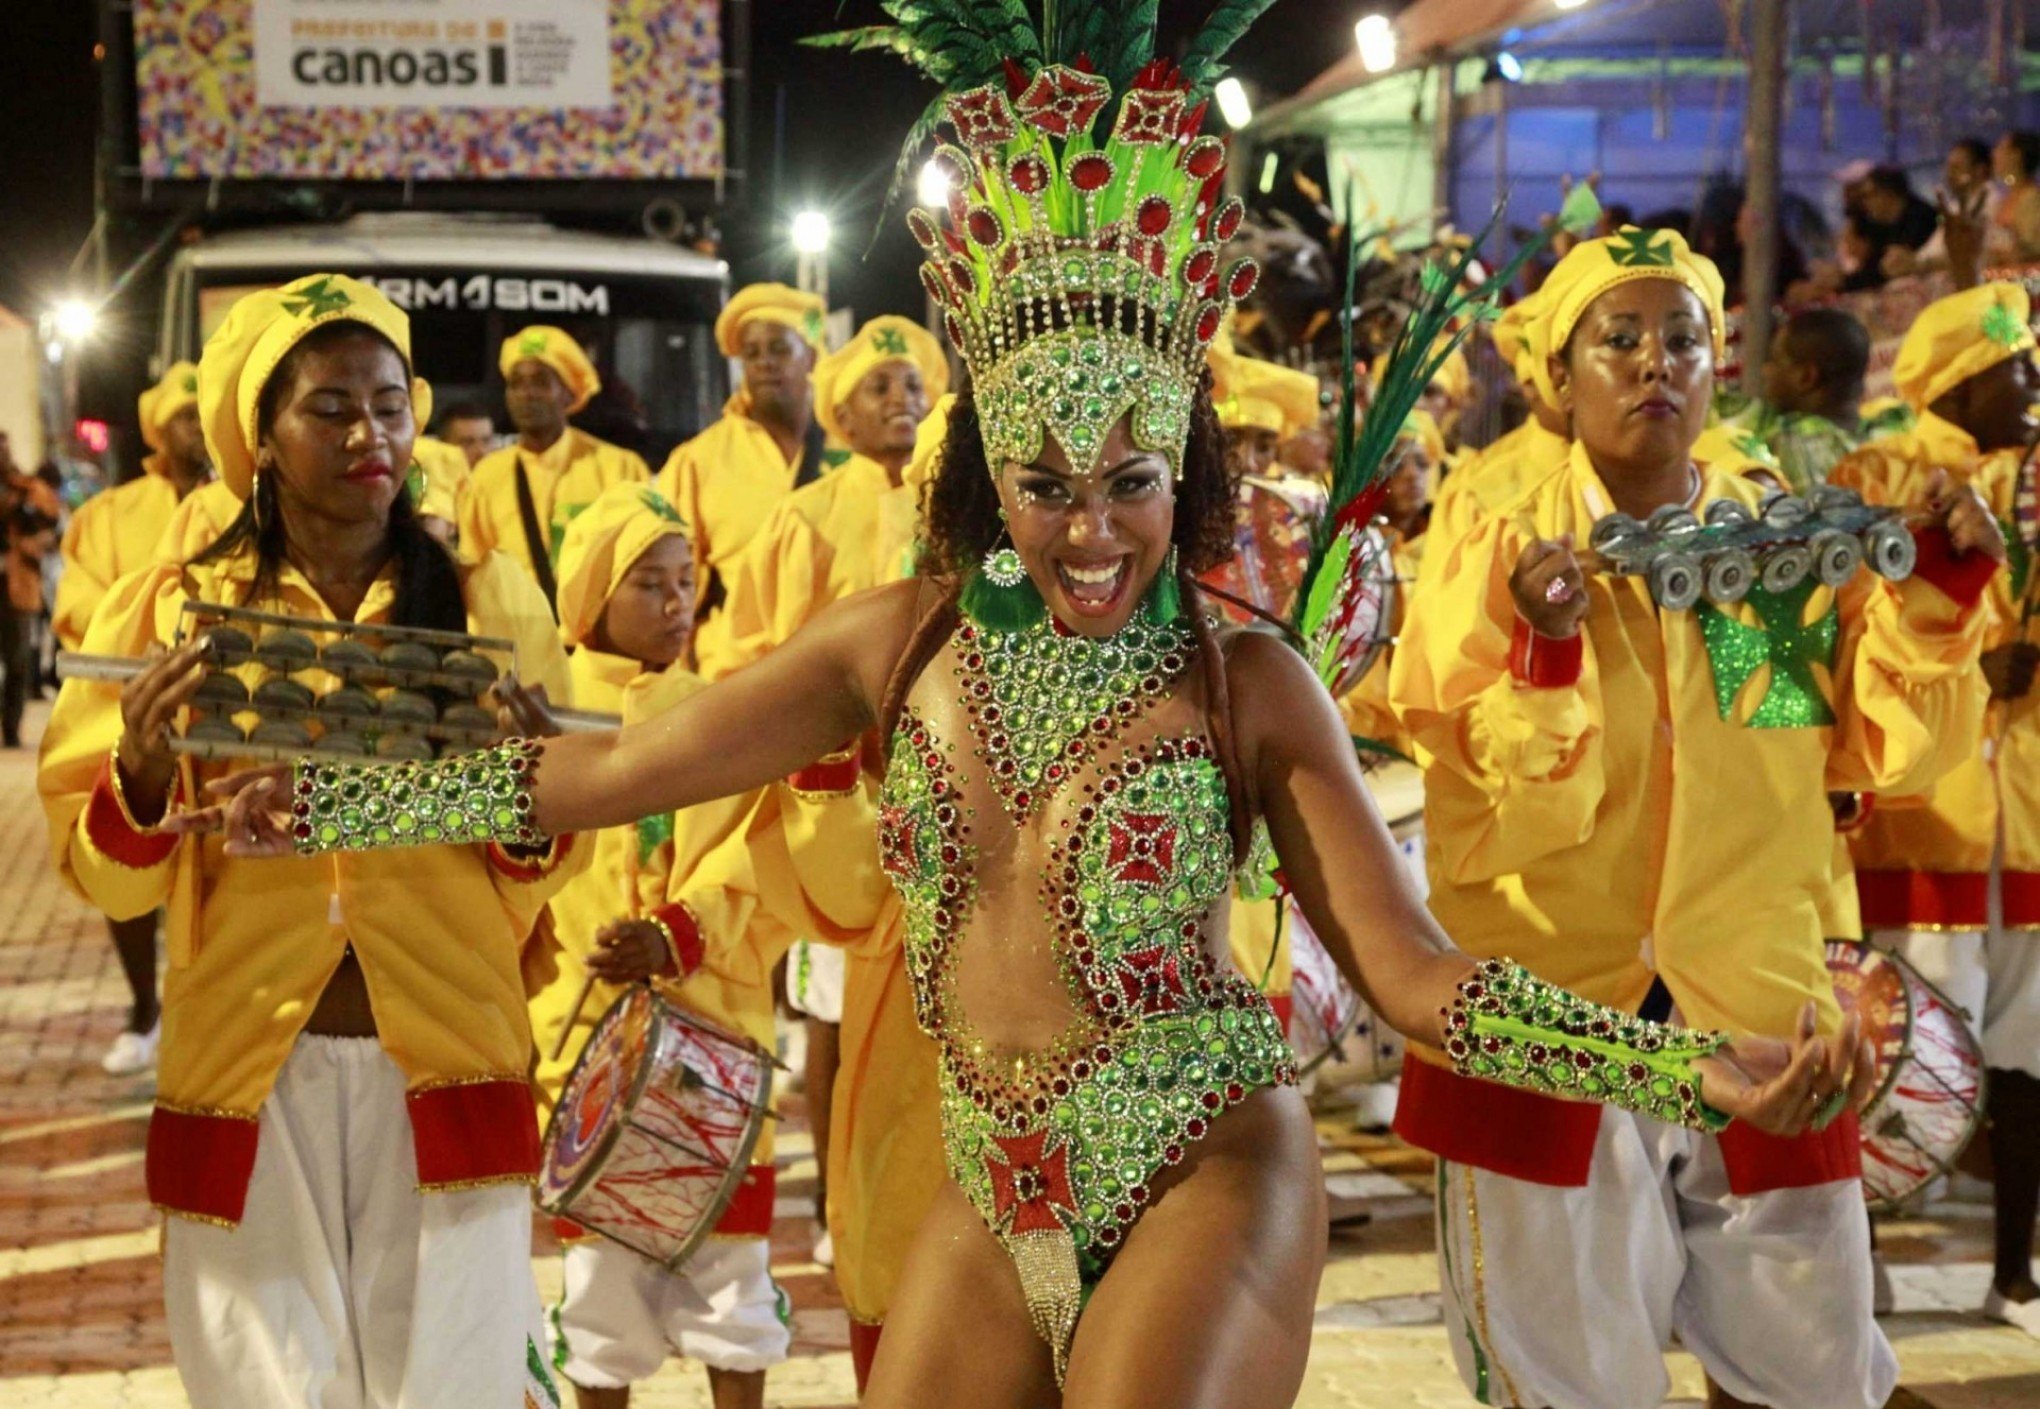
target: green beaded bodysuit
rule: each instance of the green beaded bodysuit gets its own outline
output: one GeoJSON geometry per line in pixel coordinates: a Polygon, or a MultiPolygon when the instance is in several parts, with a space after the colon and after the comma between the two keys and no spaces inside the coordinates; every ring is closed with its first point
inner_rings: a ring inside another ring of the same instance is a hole
{"type": "MultiPolygon", "coordinates": [[[[1266,998],[1208,947],[1205,921],[1225,900],[1234,869],[1226,783],[1202,731],[1163,734],[1148,715],[1196,657],[1193,635],[1183,619],[1157,624],[1144,611],[1115,637],[1101,641],[1062,632],[1050,619],[1010,633],[963,621],[946,647],[971,739],[959,746],[910,702],[894,732],[879,821],[882,862],[906,904],[907,956],[920,1023],[940,1047],[943,1134],[950,1173],[1013,1256],[1036,1325],[1054,1350],[1060,1376],[1080,1307],[1145,1207],[1155,1173],[1178,1162],[1216,1116],[1254,1090],[1294,1080],[1294,1059],[1266,998]],[[979,834],[1030,834],[1049,848],[1037,896],[1073,1020],[1043,1051],[997,1051],[979,1035],[958,997],[959,952],[979,903],[979,834]],[[996,818],[970,805],[971,794],[995,798],[996,818]]],[[[921,695],[945,693],[930,668],[921,695]]]]}

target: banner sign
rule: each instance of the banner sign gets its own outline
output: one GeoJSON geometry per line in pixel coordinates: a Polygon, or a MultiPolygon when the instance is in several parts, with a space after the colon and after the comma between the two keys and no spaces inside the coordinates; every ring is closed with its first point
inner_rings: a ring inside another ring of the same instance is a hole
{"type": "Polygon", "coordinates": [[[259,107],[505,107],[608,108],[611,102],[608,5],[603,0],[255,0],[253,54],[259,107]]]}
{"type": "Polygon", "coordinates": [[[431,180],[502,179],[712,179],[723,170],[723,78],[718,0],[134,0],[139,155],[144,176],[163,179],[431,180]]]}

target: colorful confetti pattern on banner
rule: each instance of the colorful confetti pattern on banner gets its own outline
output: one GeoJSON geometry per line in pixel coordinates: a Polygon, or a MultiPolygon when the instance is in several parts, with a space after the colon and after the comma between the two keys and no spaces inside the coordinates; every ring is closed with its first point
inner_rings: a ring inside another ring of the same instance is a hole
{"type": "Polygon", "coordinates": [[[263,108],[258,106],[252,46],[252,0],[146,0],[135,9],[137,102],[142,170],[152,179],[419,180],[522,179],[706,179],[721,173],[723,140],[722,77],[718,7],[713,0],[610,0],[613,104],[609,110],[263,108]]]}

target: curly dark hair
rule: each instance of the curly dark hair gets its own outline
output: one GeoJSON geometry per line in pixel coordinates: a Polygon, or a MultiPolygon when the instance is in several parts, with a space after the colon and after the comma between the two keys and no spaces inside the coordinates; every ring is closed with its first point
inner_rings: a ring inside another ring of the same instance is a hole
{"type": "MultiPolygon", "coordinates": [[[[951,409],[938,470],[926,490],[922,507],[926,532],[917,569],[925,576],[961,578],[995,547],[1002,533],[996,481],[990,474],[972,387],[966,379],[951,409]]],[[[1233,556],[1233,484],[1226,463],[1223,435],[1212,404],[1209,370],[1202,373],[1193,403],[1176,498],[1172,536],[1181,568],[1194,575],[1204,573],[1233,556]]]]}

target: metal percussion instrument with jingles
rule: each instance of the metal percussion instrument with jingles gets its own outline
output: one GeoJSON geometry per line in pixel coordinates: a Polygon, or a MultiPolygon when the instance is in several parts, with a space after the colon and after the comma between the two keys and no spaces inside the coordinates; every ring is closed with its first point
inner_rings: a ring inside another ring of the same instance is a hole
{"type": "Polygon", "coordinates": [[[1622,513],[1610,513],[1593,524],[1583,565],[1590,571],[1643,578],[1654,602],[1665,610],[1684,611],[1705,600],[1719,606],[1734,605],[1759,588],[1774,596],[1793,590],[1810,578],[1834,590],[1846,585],[1863,566],[1891,581],[1909,578],[1916,564],[1917,547],[1901,510],[1867,505],[1852,489],[1826,484],[1801,497],[1777,490],[1765,496],[1754,511],[1736,499],[1716,499],[1698,515],[1683,505],[1663,505],[1643,521],[1622,513]]]}
{"type": "Polygon", "coordinates": [[[647,984],[629,988],[600,1020],[567,1080],[546,1132],[536,1196],[538,1206],[672,1269],[678,1269],[711,1233],[741,1186],[769,1112],[773,1061],[752,1042],[663,1001],[647,984]]]}
{"type": "MultiPolygon", "coordinates": [[[[495,710],[481,701],[506,673],[497,661],[515,662],[514,642],[460,633],[289,616],[190,601],[184,606],[176,641],[204,633],[209,642],[202,678],[169,745],[173,751],[206,759],[285,763],[308,755],[371,764],[431,759],[491,745],[501,740],[495,710]]],[[[63,652],[56,658],[59,676],[122,683],[147,669],[147,660],[63,652]]],[[[617,727],[617,718],[553,708],[552,715],[563,730],[574,732],[617,727]]]]}
{"type": "Polygon", "coordinates": [[[1843,1011],[1857,1013],[1877,1061],[1876,1091],[1861,1116],[1863,1185],[1867,1202],[1878,1211],[1891,1211],[1950,1169],[1982,1124],[1986,1077],[1981,1049],[1963,1012],[1901,957],[1854,942],[1832,941],[1826,947],[1827,966],[1843,1011]]]}

